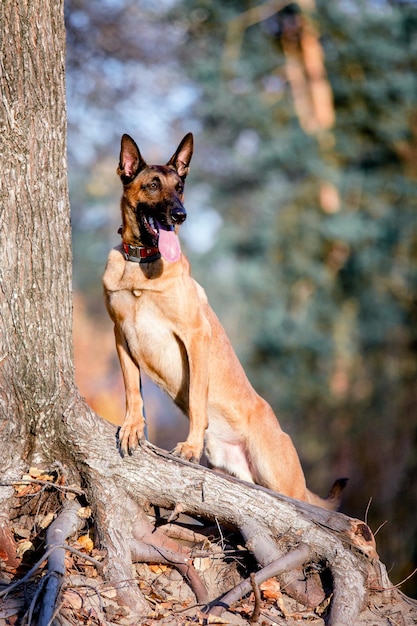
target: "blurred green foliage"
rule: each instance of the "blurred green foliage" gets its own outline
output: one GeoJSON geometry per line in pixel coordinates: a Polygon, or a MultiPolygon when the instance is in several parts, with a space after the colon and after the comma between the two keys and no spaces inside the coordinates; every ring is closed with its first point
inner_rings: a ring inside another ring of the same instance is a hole
{"type": "MultiPolygon", "coordinates": [[[[356,0],[329,2],[318,0],[313,14],[303,12],[304,3],[278,3],[267,18],[245,23],[241,17],[255,6],[233,0],[178,0],[157,13],[145,2],[133,4],[68,0],[70,81],[84,70],[75,63],[83,48],[80,29],[70,21],[71,10],[89,15],[90,37],[98,42],[105,10],[112,19],[111,37],[121,37],[99,55],[94,47],[90,57],[144,68],[170,66],[165,87],[156,79],[146,82],[146,95],[128,72],[128,85],[118,84],[110,104],[121,111],[120,100],[167,91],[187,84],[184,107],[171,112],[172,142],[162,147],[167,160],[184,130],[196,131],[196,152],[188,185],[189,230],[184,226],[184,240],[194,271],[223,322],[255,387],[273,406],[300,452],[310,487],[320,492],[338,476],[350,475],[344,511],[362,519],[371,500],[367,519],[374,532],[386,519],[388,523],[378,536],[378,548],[396,583],[410,573],[417,563],[417,520],[414,510],[417,488],[417,200],[417,3],[356,0]],[[323,53],[325,76],[331,91],[336,122],[310,131],[300,117],[288,76],[289,45],[297,47],[303,23],[316,32],[323,53]],[[127,14],[131,18],[128,50],[121,43],[127,14]],[[139,34],[147,32],[154,45],[150,53],[139,34]],[[215,233],[213,242],[198,242],[205,230],[215,233]],[[138,37],[132,37],[132,20],[141,18],[138,37]]],[[[79,183],[73,188],[76,265],[75,275],[80,277],[89,251],[97,264],[112,238],[118,216],[109,219],[105,208],[118,194],[117,180],[108,197],[84,189],[91,176],[91,163],[83,169],[72,166],[79,183]],[[86,215],[93,205],[102,205],[103,223],[85,228],[86,215]]],[[[117,140],[111,135],[97,149],[94,165],[118,154],[117,140]]],[[[156,134],[142,117],[139,142],[156,134]]],[[[416,581],[411,579],[403,590],[417,596],[416,581]]],[[[97,274],[78,279],[86,289],[97,274]]],[[[89,103],[99,110],[107,105],[94,97],[89,103]]],[[[167,121],[163,99],[159,102],[161,116],[167,121]]],[[[120,114],[113,132],[120,135],[120,114]]]]}

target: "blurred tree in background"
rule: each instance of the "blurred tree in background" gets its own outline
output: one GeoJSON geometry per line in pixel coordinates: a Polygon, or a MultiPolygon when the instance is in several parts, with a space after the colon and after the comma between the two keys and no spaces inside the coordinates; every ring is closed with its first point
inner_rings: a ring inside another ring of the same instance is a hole
{"type": "MultiPolygon", "coordinates": [[[[187,195],[188,220],[183,230],[183,241],[197,277],[207,291],[255,387],[269,401],[296,442],[311,488],[321,492],[338,476],[351,476],[344,509],[350,515],[367,518],[374,531],[386,521],[378,536],[378,548],[395,582],[405,578],[417,564],[417,521],[414,511],[417,489],[417,164],[417,3],[379,0],[347,1],[301,0],[297,3],[269,0],[259,4],[214,0],[179,0],[153,5],[149,2],[67,0],[69,133],[76,287],[90,294],[91,309],[102,311],[100,279],[108,249],[117,242],[119,184],[114,173],[122,131],[134,135],[149,162],[167,159],[184,131],[196,132],[196,150],[187,195]]],[[[403,588],[410,595],[417,596],[417,582],[412,578],[403,588]]]]}

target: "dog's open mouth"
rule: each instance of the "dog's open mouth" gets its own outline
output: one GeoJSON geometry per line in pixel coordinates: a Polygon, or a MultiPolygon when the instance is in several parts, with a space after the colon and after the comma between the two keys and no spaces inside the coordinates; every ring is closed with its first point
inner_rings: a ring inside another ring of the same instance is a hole
{"type": "Polygon", "coordinates": [[[145,219],[145,226],[149,233],[157,243],[157,245],[162,256],[171,263],[176,261],[180,258],[181,252],[180,244],[178,238],[172,225],[163,225],[152,217],[145,219]]]}

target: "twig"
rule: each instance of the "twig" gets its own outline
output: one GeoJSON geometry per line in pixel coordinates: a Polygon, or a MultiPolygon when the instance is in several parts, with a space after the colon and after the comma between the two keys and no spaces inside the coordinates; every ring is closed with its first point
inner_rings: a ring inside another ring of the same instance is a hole
{"type": "Polygon", "coordinates": [[[224,550],[226,543],[223,535],[222,530],[218,521],[217,516],[215,519],[216,526],[220,536],[220,545],[222,550],[224,550]]]}
{"type": "Polygon", "coordinates": [[[384,520],[386,521],[382,522],[373,534],[374,536],[375,537],[380,530],[388,523],[388,520],[384,520]]]}
{"type": "Polygon", "coordinates": [[[368,503],[365,512],[364,520],[366,525],[368,525],[368,516],[369,512],[372,502],[372,496],[371,496],[368,501],[368,503]]]}
{"type": "Polygon", "coordinates": [[[84,598],[82,594],[77,591],[77,588],[82,588],[87,590],[91,590],[92,594],[96,595],[99,605],[100,609],[103,613],[104,609],[103,600],[100,591],[97,586],[92,585],[87,583],[77,584],[73,584],[70,582],[66,582],[65,586],[65,590],[75,593],[79,598],[81,602],[81,609],[84,605],[84,598]]]}
{"type": "Polygon", "coordinates": [[[7,586],[3,591],[0,591],[0,598],[5,597],[12,591],[16,588],[25,583],[29,581],[33,574],[39,569],[42,564],[49,556],[54,550],[63,546],[54,546],[45,552],[42,556],[26,574],[24,577],[7,586]]]}
{"type": "Polygon", "coordinates": [[[175,505],[175,506],[168,519],[168,523],[170,523],[176,520],[177,520],[180,515],[184,510],[184,508],[182,504],[178,502],[175,505]]]}
{"type": "Polygon", "coordinates": [[[104,566],[104,564],[93,557],[92,557],[69,545],[64,543],[64,544],[59,545],[59,544],[54,548],[59,548],[61,547],[67,551],[68,551],[74,554],[79,557],[84,559],[91,563],[96,567],[101,570],[104,566]]]}
{"type": "MultiPolygon", "coordinates": [[[[388,591],[391,591],[396,589],[400,589],[400,587],[417,573],[417,568],[415,568],[407,577],[398,583],[389,587],[382,587],[377,579],[371,580],[369,586],[374,591],[380,591],[384,593],[388,591]]],[[[416,601],[412,598],[411,601],[413,603],[416,601]]],[[[404,598],[408,600],[408,599],[405,595],[404,598]]]]}
{"type": "Polygon", "coordinates": [[[65,543],[55,545],[46,550],[39,560],[34,565],[25,575],[24,577],[10,584],[0,592],[0,598],[5,597],[16,588],[29,581],[34,574],[51,554],[56,550],[63,549],[72,553],[90,562],[98,568],[100,569],[103,567],[103,563],[92,557],[80,551],[65,543]]]}
{"type": "Polygon", "coordinates": [[[31,601],[28,611],[26,612],[27,620],[28,625],[30,626],[32,623],[33,614],[39,597],[40,596],[47,581],[48,575],[40,581],[38,586],[36,589],[31,601]]]}
{"type": "Polygon", "coordinates": [[[260,607],[261,597],[260,590],[255,578],[255,573],[252,572],[250,575],[250,581],[254,595],[254,607],[252,615],[250,619],[250,623],[255,623],[258,621],[260,613],[260,607]]]}
{"type": "Polygon", "coordinates": [[[38,479],[21,479],[14,481],[0,481],[0,487],[13,486],[23,485],[30,484],[37,484],[41,485],[45,487],[53,487],[58,490],[64,492],[73,493],[77,495],[85,495],[85,492],[81,489],[74,486],[69,486],[59,485],[51,481],[44,480],[38,479]]]}
{"type": "Polygon", "coordinates": [[[415,568],[407,577],[395,585],[394,588],[399,588],[407,581],[414,576],[417,572],[417,568],[415,568]]]}

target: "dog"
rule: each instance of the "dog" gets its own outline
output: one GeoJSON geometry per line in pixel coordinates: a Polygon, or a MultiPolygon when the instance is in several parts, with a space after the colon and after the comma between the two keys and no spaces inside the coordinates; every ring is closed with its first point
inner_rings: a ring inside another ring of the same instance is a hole
{"type": "Polygon", "coordinates": [[[222,326],[209,304],[204,290],[190,275],[190,265],[180,248],[178,232],[187,215],[184,206],[184,186],[193,152],[193,135],[188,133],[166,165],[147,165],[134,140],[125,133],[122,138],[119,165],[117,171],[123,185],[121,203],[122,225],[121,229],[122,243],[110,251],[103,279],[106,306],[114,324],[116,346],[124,381],[126,397],[125,419],[118,435],[121,455],[132,452],[144,439],[144,421],[143,402],[138,383],[142,370],[165,391],[189,418],[189,433],[186,441],[177,443],[173,453],[187,460],[199,462],[204,449],[210,467],[293,498],[330,509],[338,509],[346,479],[337,480],[325,500],[308,490],[298,455],[291,439],[281,428],[277,418],[268,403],[258,395],[249,382],[222,326]]]}

